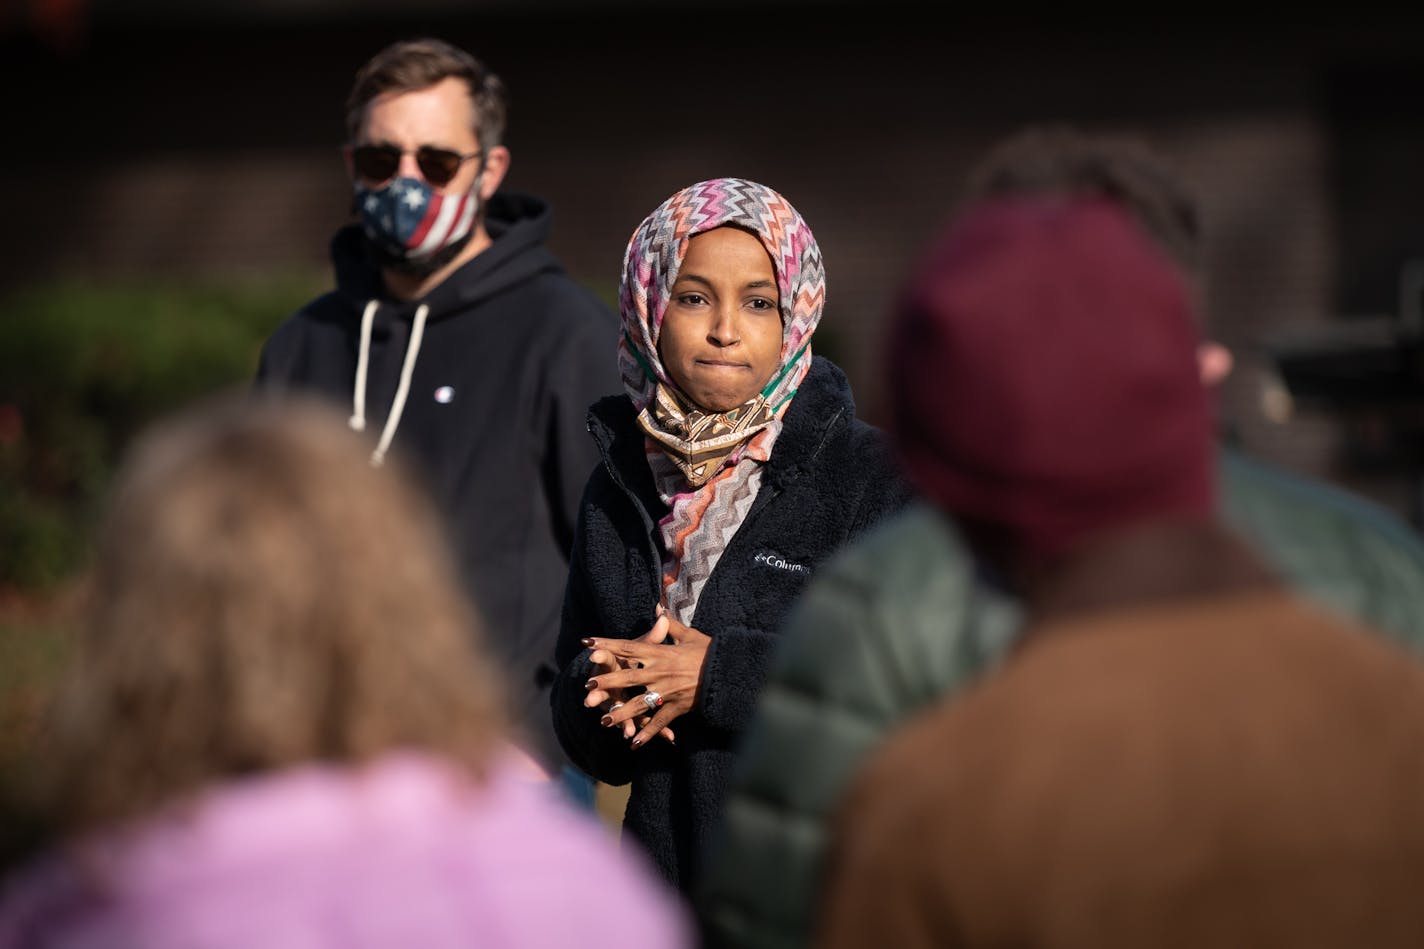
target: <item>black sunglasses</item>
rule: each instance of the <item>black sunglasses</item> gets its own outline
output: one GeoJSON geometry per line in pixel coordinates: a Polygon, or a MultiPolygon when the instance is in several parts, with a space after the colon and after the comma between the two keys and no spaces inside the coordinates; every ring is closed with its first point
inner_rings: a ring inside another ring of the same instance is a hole
{"type": "MultiPolygon", "coordinates": [[[[403,150],[390,144],[367,144],[355,146],[351,152],[353,168],[362,178],[374,182],[385,182],[397,174],[402,156],[412,150],[403,150]]],[[[428,183],[437,187],[445,186],[457,175],[463,163],[481,155],[480,149],[465,155],[452,150],[425,145],[413,150],[421,174],[428,183]]]]}

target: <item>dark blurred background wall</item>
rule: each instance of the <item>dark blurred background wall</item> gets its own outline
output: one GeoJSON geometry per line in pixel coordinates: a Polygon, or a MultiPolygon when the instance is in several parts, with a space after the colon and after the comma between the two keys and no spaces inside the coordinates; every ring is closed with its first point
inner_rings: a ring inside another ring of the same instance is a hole
{"type": "Polygon", "coordinates": [[[1114,17],[1073,9],[1053,14],[895,2],[828,3],[452,2],[363,3],[124,0],[0,0],[0,75],[7,91],[0,168],[8,185],[0,291],[43,280],[324,271],[326,242],[350,201],[340,159],[343,101],[355,67],[389,40],[432,32],[468,48],[505,77],[512,91],[510,188],[541,193],[555,208],[554,248],[578,278],[611,297],[626,239],[641,217],[680,185],[728,173],[758,179],[786,193],[813,226],[828,260],[828,306],[820,345],[848,369],[865,417],[880,420],[878,328],[898,278],[949,210],[968,164],[991,142],[1028,122],[1067,120],[1101,131],[1139,133],[1175,158],[1204,196],[1214,331],[1239,357],[1221,399],[1234,435],[1259,455],[1348,484],[1419,521],[1422,417],[1418,290],[1409,261],[1424,259],[1424,15],[1351,4],[1276,20],[1229,13],[1114,17]]]}

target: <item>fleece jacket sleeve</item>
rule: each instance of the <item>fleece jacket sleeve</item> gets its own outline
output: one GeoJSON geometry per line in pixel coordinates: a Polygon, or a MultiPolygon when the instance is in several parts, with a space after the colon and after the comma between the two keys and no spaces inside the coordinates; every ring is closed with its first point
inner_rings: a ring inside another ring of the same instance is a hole
{"type": "Polygon", "coordinates": [[[781,638],[765,631],[736,627],[730,627],[718,631],[710,643],[702,674],[699,707],[703,719],[713,727],[741,733],[752,720],[756,701],[764,686],[772,656],[781,638]]]}
{"type": "Polygon", "coordinates": [[[564,752],[577,767],[598,780],[611,785],[627,784],[632,778],[633,751],[618,729],[605,728],[600,724],[601,710],[583,705],[587,695],[586,682],[593,672],[589,649],[581,645],[582,638],[609,635],[609,631],[600,627],[596,610],[593,583],[586,560],[586,544],[580,524],[566,581],[560,631],[555,648],[555,660],[558,670],[550,693],[551,711],[555,733],[564,752]]]}
{"type": "Polygon", "coordinates": [[[633,761],[630,743],[622,737],[621,729],[603,727],[600,723],[602,710],[583,706],[587,691],[584,684],[593,671],[588,657],[592,650],[585,649],[562,668],[552,687],[551,700],[555,732],[565,753],[578,768],[602,782],[611,785],[622,785],[631,782],[633,761]]]}

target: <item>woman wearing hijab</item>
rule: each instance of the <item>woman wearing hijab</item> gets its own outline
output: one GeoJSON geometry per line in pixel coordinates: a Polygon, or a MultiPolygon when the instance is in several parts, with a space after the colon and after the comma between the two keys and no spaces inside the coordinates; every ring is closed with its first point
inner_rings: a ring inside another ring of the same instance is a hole
{"type": "Polygon", "coordinates": [[[818,245],[801,215],[774,190],[742,178],[703,180],[673,195],[642,222],[628,243],[619,293],[623,332],[618,354],[626,394],[602,399],[589,412],[589,427],[604,457],[584,490],[556,657],[561,670],[552,698],[556,733],[572,761],[609,785],[633,783],[622,827],[644,847],[669,880],[688,892],[694,883],[702,846],[719,816],[737,742],[753,712],[784,617],[815,568],[839,547],[906,502],[909,491],[880,432],[858,418],[845,374],[810,347],[826,299],[824,269],[818,245]]]}

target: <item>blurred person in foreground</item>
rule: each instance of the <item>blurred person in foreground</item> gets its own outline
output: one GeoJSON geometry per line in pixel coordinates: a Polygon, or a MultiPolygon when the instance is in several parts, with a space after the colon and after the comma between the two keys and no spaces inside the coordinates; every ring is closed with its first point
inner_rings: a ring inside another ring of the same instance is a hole
{"type": "Polygon", "coordinates": [[[759,182],[722,177],[692,184],[665,200],[635,228],[627,247],[620,286],[624,335],[618,356],[626,391],[594,404],[588,426],[605,459],[589,481],[582,503],[557,652],[562,667],[552,696],[555,728],[572,761],[608,785],[632,784],[622,829],[683,892],[692,888],[708,832],[720,815],[725,785],[741,732],[750,719],[787,611],[820,564],[842,545],[909,500],[909,491],[881,431],[857,418],[850,385],[839,367],[811,350],[826,298],[826,275],[819,247],[806,221],[783,196],[759,182]]]}
{"type": "MultiPolygon", "coordinates": [[[[882,524],[825,567],[794,610],[729,789],[726,817],[711,846],[699,907],[709,944],[719,947],[804,947],[819,886],[827,818],[854,768],[886,731],[945,693],[954,691],[997,662],[1019,631],[1020,607],[1013,595],[982,578],[951,517],[923,500],[882,524]]],[[[1402,518],[1338,488],[1263,464],[1222,445],[1218,450],[1216,473],[1220,511],[1297,591],[1364,622],[1413,649],[1424,649],[1424,543],[1402,518]]],[[[1053,126],[1027,128],[991,148],[969,176],[965,201],[1016,196],[1100,197],[1123,207],[1169,257],[1197,301],[1205,297],[1199,205],[1189,186],[1165,158],[1141,140],[1053,126]]],[[[1231,354],[1206,335],[1198,343],[1199,376],[1210,389],[1230,370],[1231,354]]],[[[986,439],[1008,438],[1008,432],[988,432],[986,439]]]]}
{"type": "Polygon", "coordinates": [[[476,646],[483,637],[462,590],[435,511],[397,458],[382,468],[365,464],[372,445],[324,402],[223,396],[157,426],[134,447],[121,471],[96,550],[74,662],[54,700],[34,805],[52,835],[44,852],[0,882],[0,946],[211,947],[540,947],[578,944],[588,924],[582,914],[548,911],[586,899],[591,880],[606,886],[599,903],[640,946],[687,946],[688,924],[676,899],[638,855],[621,852],[597,817],[573,805],[510,738],[502,677],[476,646]]]}
{"type": "Polygon", "coordinates": [[[957,219],[911,275],[888,332],[891,433],[922,496],[961,524],[970,549],[1024,604],[1025,626],[1001,666],[906,724],[870,757],[835,819],[815,945],[828,949],[882,943],[925,947],[1419,946],[1424,931],[1424,664],[1396,643],[1289,590],[1243,538],[1217,516],[1213,411],[1197,365],[1198,338],[1190,292],[1177,269],[1117,204],[1101,199],[1019,198],[984,202],[957,219]]]}
{"type": "Polygon", "coordinates": [[[612,358],[619,330],[612,311],[570,277],[544,245],[551,228],[551,208],[539,197],[499,190],[512,161],[505,139],[508,94],[501,79],[469,53],[434,38],[393,42],[360,68],[347,101],[345,158],[357,221],[341,227],[330,244],[337,286],[285,321],[264,345],[256,375],[261,386],[313,391],[351,408],[350,425],[375,434],[374,464],[391,451],[405,451],[434,496],[453,539],[467,588],[488,622],[488,647],[499,660],[529,748],[552,774],[561,770],[577,795],[591,802],[592,783],[568,769],[552,733],[547,710],[559,611],[580,491],[599,458],[583,427],[587,406],[620,387],[612,358]]]}

